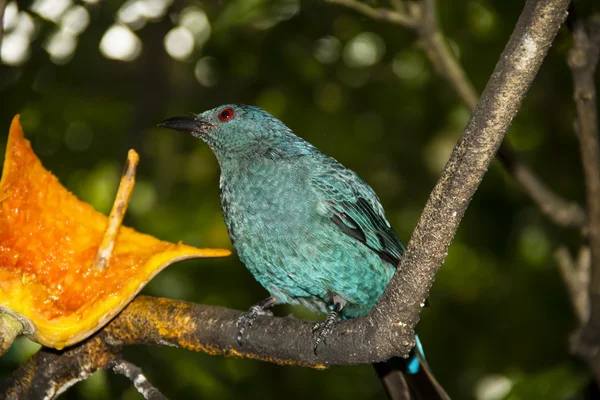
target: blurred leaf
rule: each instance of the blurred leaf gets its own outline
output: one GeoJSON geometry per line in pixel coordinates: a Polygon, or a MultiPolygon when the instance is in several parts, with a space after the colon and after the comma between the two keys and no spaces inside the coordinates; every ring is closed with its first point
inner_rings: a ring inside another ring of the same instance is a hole
{"type": "Polygon", "coordinates": [[[505,400],[563,400],[572,398],[586,386],[590,378],[587,374],[582,374],[582,371],[566,364],[543,371],[538,374],[524,376],[515,381],[512,391],[505,397],[505,400]]]}

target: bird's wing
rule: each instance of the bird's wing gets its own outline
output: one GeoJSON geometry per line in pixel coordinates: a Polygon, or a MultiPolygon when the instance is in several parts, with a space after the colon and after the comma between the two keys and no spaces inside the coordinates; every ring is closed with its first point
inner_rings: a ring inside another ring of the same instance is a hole
{"type": "Polygon", "coordinates": [[[375,192],[359,177],[352,171],[347,169],[336,161],[328,158],[324,163],[318,163],[323,167],[311,173],[309,179],[310,185],[318,195],[320,211],[325,215],[346,234],[359,241],[375,252],[384,260],[397,266],[405,248],[401,243],[396,233],[387,220],[383,209],[375,192]]]}

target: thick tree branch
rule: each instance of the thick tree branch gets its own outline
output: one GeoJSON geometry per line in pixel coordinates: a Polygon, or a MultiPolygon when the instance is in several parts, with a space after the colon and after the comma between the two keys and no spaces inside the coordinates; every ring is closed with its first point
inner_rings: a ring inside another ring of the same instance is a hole
{"type": "Polygon", "coordinates": [[[109,344],[104,341],[100,334],[79,345],[62,352],[45,348],[37,353],[30,359],[18,368],[15,373],[0,385],[0,399],[16,400],[53,399],[78,382],[87,378],[98,369],[108,368],[114,360],[118,357],[109,344]]]}
{"type": "Polygon", "coordinates": [[[512,119],[516,114],[527,91],[561,23],[566,16],[567,1],[527,1],[525,8],[467,126],[430,197],[410,241],[399,268],[400,273],[395,275],[379,306],[374,309],[374,314],[398,315],[397,323],[408,323],[411,329],[417,324],[419,313],[418,306],[422,306],[436,273],[444,258],[451,240],[471,198],[501,143],[512,119]],[[399,304],[402,312],[397,311],[399,304]]]}
{"type": "MultiPolygon", "coordinates": [[[[384,20],[416,31],[420,39],[419,43],[438,74],[446,79],[455,91],[462,103],[472,110],[477,103],[478,95],[474,87],[460,64],[452,52],[439,27],[436,16],[435,0],[422,0],[421,3],[408,2],[407,6],[412,12],[398,13],[404,17],[415,19],[410,23],[399,23],[396,18],[390,19],[384,20]]],[[[545,185],[527,165],[513,148],[504,142],[498,153],[499,159],[504,166],[549,219],[558,226],[585,228],[585,214],[582,208],[574,202],[567,201],[556,194],[545,185]]],[[[380,19],[375,17],[381,13],[381,9],[375,9],[356,0],[325,0],[331,3],[343,5],[371,18],[380,19]]]]}
{"type": "Polygon", "coordinates": [[[0,393],[14,393],[27,399],[34,391],[47,394],[50,387],[54,394],[82,375],[88,374],[96,368],[105,368],[112,363],[123,346],[130,344],[172,345],[209,353],[253,358],[271,362],[324,368],[333,365],[354,365],[386,360],[393,356],[406,356],[414,344],[414,328],[436,273],[445,258],[450,243],[471,199],[495,155],[566,14],[569,0],[528,0],[511,37],[484,92],[427,203],[396,274],[378,303],[366,317],[339,322],[326,345],[319,348],[318,356],[313,351],[312,323],[285,318],[259,317],[248,332],[242,348],[236,341],[236,322],[242,312],[227,309],[191,304],[179,301],[141,297],[132,302],[118,317],[92,338],[61,353],[43,349],[19,368],[0,388],[0,393]]]}
{"type": "Polygon", "coordinates": [[[576,128],[580,144],[580,149],[585,179],[588,217],[587,224],[589,244],[591,252],[591,267],[589,283],[589,290],[584,290],[584,294],[589,294],[590,311],[582,329],[574,341],[574,351],[579,355],[591,366],[595,373],[596,380],[600,385],[600,340],[599,336],[600,328],[600,149],[595,80],[595,75],[600,53],[600,18],[592,19],[587,26],[573,13],[569,19],[569,25],[572,31],[573,39],[573,47],[568,56],[568,62],[572,72],[574,83],[574,96],[577,112],[577,121],[576,128]]]}

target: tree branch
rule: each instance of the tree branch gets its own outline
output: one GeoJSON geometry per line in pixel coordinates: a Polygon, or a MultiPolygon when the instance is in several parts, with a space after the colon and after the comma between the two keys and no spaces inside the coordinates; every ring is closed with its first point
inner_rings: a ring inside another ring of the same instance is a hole
{"type": "Polygon", "coordinates": [[[167,398],[147,380],[141,369],[132,363],[122,359],[116,359],[111,365],[111,367],[114,372],[125,376],[132,381],[135,387],[138,391],[147,400],[167,400],[167,398]]]}
{"type": "Polygon", "coordinates": [[[589,287],[591,263],[591,254],[588,247],[581,247],[576,262],[573,258],[565,246],[561,246],[555,252],[554,257],[558,265],[564,281],[567,287],[575,313],[579,321],[583,326],[589,318],[590,312],[590,304],[588,291],[589,287]]]}
{"type": "Polygon", "coordinates": [[[108,343],[104,342],[100,334],[78,345],[61,352],[52,349],[44,348],[37,353],[18,368],[16,372],[0,384],[0,399],[14,400],[21,399],[53,399],[78,382],[87,378],[98,369],[108,368],[117,357],[108,343]]]}
{"type": "Polygon", "coordinates": [[[450,242],[471,198],[501,143],[512,119],[516,114],[527,91],[561,23],[566,16],[566,9],[569,2],[565,1],[528,1],[491,77],[465,129],[428,201],[399,266],[399,272],[394,277],[379,306],[373,312],[391,315],[401,314],[402,318],[396,321],[408,322],[410,329],[416,325],[420,311],[414,301],[420,301],[418,305],[422,306],[434,277],[446,254],[450,242]],[[402,312],[396,311],[400,304],[402,312]]]}
{"type": "Polygon", "coordinates": [[[504,143],[499,152],[498,157],[507,170],[522,187],[537,205],[542,213],[557,225],[563,227],[579,228],[584,234],[587,233],[586,220],[586,216],[584,211],[579,204],[573,201],[569,201],[559,196],[547,187],[532,171],[521,158],[520,154],[514,151],[504,143]]]}
{"type": "Polygon", "coordinates": [[[325,0],[331,3],[344,6],[354,10],[370,18],[391,23],[410,28],[415,29],[419,20],[413,15],[399,11],[395,11],[383,8],[374,8],[354,0],[325,0]]]}
{"type": "Polygon", "coordinates": [[[568,61],[573,73],[574,85],[574,96],[577,112],[577,129],[585,178],[588,215],[588,226],[593,265],[591,294],[600,298],[600,146],[598,136],[598,124],[595,79],[595,73],[600,51],[600,19],[589,24],[590,34],[589,37],[582,22],[578,19],[573,30],[574,47],[569,53],[568,61]]]}
{"type": "MultiPolygon", "coordinates": [[[[419,43],[438,74],[446,79],[457,94],[462,103],[472,110],[477,103],[478,95],[474,87],[448,45],[439,27],[436,16],[435,0],[422,0],[422,3],[407,3],[412,11],[403,15],[414,20],[410,23],[399,23],[392,20],[385,20],[413,30],[419,35],[419,43]]],[[[550,190],[527,165],[513,148],[504,142],[497,155],[503,165],[547,217],[558,226],[585,228],[585,212],[577,203],[565,200],[550,190]]],[[[331,3],[340,4],[357,11],[368,17],[374,18],[382,10],[373,8],[356,0],[325,0],[331,3]]]]}
{"type": "Polygon", "coordinates": [[[61,353],[44,349],[22,365],[0,388],[0,393],[28,398],[36,391],[51,398],[81,376],[88,376],[94,369],[109,367],[122,347],[129,344],[173,345],[207,353],[253,358],[276,363],[308,366],[319,368],[335,365],[351,365],[378,362],[397,356],[406,356],[414,344],[414,328],[437,271],[445,258],[450,243],[469,204],[541,64],[566,14],[569,0],[528,0],[510,39],[466,128],[432,192],[395,275],[374,309],[365,317],[339,322],[325,346],[320,347],[317,356],[313,351],[312,323],[286,318],[259,317],[249,332],[242,348],[236,341],[236,323],[242,312],[164,299],[138,297],[120,315],[92,338],[61,353]]]}
{"type": "Polygon", "coordinates": [[[586,198],[588,217],[587,224],[589,244],[591,252],[591,267],[588,290],[584,290],[585,294],[589,294],[590,313],[579,333],[574,339],[573,346],[575,353],[587,361],[595,373],[596,381],[600,385],[600,341],[598,333],[600,332],[600,151],[596,94],[595,83],[595,74],[600,54],[600,17],[591,20],[587,27],[582,20],[573,12],[569,19],[569,25],[572,31],[573,41],[573,46],[568,56],[568,63],[572,71],[574,86],[574,96],[577,112],[577,119],[576,128],[580,144],[580,149],[586,185],[586,198]]]}
{"type": "Polygon", "coordinates": [[[423,7],[425,8],[423,20],[418,29],[419,36],[421,40],[420,44],[438,74],[446,79],[450,84],[457,94],[460,100],[471,110],[475,108],[478,99],[478,95],[466,73],[454,55],[443,35],[439,26],[436,15],[436,11],[435,0],[423,0],[423,7]]]}
{"type": "Polygon", "coordinates": [[[0,357],[8,351],[15,339],[18,335],[22,334],[23,330],[23,326],[21,322],[13,316],[9,314],[0,311],[0,357]]]}

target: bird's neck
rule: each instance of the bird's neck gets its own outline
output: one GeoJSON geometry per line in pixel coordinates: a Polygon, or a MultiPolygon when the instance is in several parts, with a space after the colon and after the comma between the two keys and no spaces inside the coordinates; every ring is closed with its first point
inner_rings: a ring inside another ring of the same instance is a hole
{"type": "Polygon", "coordinates": [[[232,152],[226,151],[214,151],[222,172],[222,174],[228,175],[232,173],[239,173],[243,171],[250,170],[258,166],[275,162],[282,162],[291,161],[299,157],[305,156],[318,153],[317,149],[309,143],[298,137],[294,137],[293,140],[261,142],[252,143],[241,151],[236,151],[232,152]]]}

